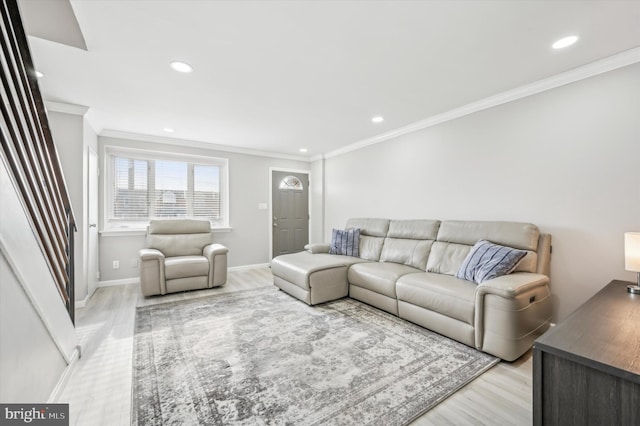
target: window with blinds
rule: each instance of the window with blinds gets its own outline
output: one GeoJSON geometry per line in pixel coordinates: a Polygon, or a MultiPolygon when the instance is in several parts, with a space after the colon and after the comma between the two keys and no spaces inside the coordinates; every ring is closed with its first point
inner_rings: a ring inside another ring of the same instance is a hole
{"type": "Polygon", "coordinates": [[[111,151],[109,157],[110,163],[108,216],[109,228],[137,227],[145,226],[149,219],[160,218],[192,218],[209,220],[213,227],[226,227],[228,223],[225,188],[227,161],[223,159],[203,157],[191,157],[137,152],[111,151]]]}

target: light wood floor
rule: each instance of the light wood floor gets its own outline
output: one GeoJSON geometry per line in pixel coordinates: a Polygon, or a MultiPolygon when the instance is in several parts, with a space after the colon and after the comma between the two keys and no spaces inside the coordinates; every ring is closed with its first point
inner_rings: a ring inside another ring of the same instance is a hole
{"type": "MultiPolygon", "coordinates": [[[[272,277],[269,268],[229,271],[227,284],[221,288],[189,292],[144,299],[137,284],[99,288],[84,308],[76,310],[77,331],[82,349],[82,355],[57,402],[70,403],[70,425],[130,425],[131,406],[133,333],[136,306],[140,306],[194,298],[272,285],[272,277]]],[[[532,425],[532,362],[530,351],[514,363],[502,362],[460,390],[415,421],[412,426],[435,425],[532,425]]]]}

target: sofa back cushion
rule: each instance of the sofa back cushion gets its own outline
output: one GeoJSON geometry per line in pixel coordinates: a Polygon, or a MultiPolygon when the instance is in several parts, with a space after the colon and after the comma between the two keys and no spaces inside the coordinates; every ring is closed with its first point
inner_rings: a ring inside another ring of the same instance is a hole
{"type": "Polygon", "coordinates": [[[146,243],[147,248],[152,248],[161,251],[166,257],[202,255],[204,246],[214,243],[209,221],[179,219],[177,220],[152,220],[148,228],[146,243]]]}
{"type": "Polygon", "coordinates": [[[390,220],[386,219],[364,218],[355,218],[347,220],[346,229],[360,228],[359,257],[366,260],[379,261],[384,240],[389,228],[390,220]]]}
{"type": "Polygon", "coordinates": [[[427,261],[433,243],[437,236],[440,222],[435,220],[392,220],[384,242],[380,258],[381,262],[390,262],[402,264],[423,270],[426,269],[427,261]]]}
{"type": "Polygon", "coordinates": [[[483,239],[494,243],[527,251],[527,255],[519,262],[514,271],[536,272],[538,265],[537,249],[540,234],[537,226],[528,223],[493,221],[443,221],[439,228],[437,238],[432,247],[427,263],[426,271],[451,275],[455,275],[469,252],[476,242],[483,239]]]}

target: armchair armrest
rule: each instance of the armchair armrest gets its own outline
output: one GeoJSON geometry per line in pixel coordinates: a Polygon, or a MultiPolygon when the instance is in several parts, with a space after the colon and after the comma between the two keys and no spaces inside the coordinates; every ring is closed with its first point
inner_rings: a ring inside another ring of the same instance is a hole
{"type": "Polygon", "coordinates": [[[161,294],[166,294],[166,287],[164,265],[165,255],[157,249],[144,248],[144,249],[139,250],[140,266],[140,284],[143,295],[146,296],[161,294]]]}
{"type": "Polygon", "coordinates": [[[161,259],[165,258],[164,254],[158,250],[156,249],[144,248],[146,249],[143,249],[139,250],[139,256],[141,261],[148,260],[161,259]]]}
{"type": "Polygon", "coordinates": [[[228,248],[220,244],[212,244],[205,246],[203,250],[203,255],[211,260],[213,256],[217,255],[218,254],[225,254],[228,252],[228,248]]]}
{"type": "Polygon", "coordinates": [[[314,254],[317,253],[329,253],[330,245],[331,244],[321,243],[311,243],[304,246],[304,249],[310,253],[314,254]]]}
{"type": "Polygon", "coordinates": [[[209,280],[208,284],[209,288],[224,285],[227,280],[227,258],[228,248],[220,244],[211,244],[204,247],[203,254],[209,260],[209,280]]]}
{"type": "Polygon", "coordinates": [[[518,272],[498,277],[484,282],[478,285],[477,293],[480,295],[489,294],[493,294],[507,298],[512,298],[520,294],[530,290],[536,287],[547,285],[550,280],[546,275],[524,272],[518,272]]]}

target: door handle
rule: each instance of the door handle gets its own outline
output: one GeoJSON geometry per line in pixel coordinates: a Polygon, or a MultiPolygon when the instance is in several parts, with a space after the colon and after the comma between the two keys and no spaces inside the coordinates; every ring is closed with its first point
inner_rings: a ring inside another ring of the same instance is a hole
{"type": "Polygon", "coordinates": [[[95,223],[93,223],[89,225],[89,228],[93,228],[97,226],[95,223]]]}
{"type": "Polygon", "coordinates": [[[274,222],[273,225],[274,228],[278,228],[278,224],[274,222]]]}

